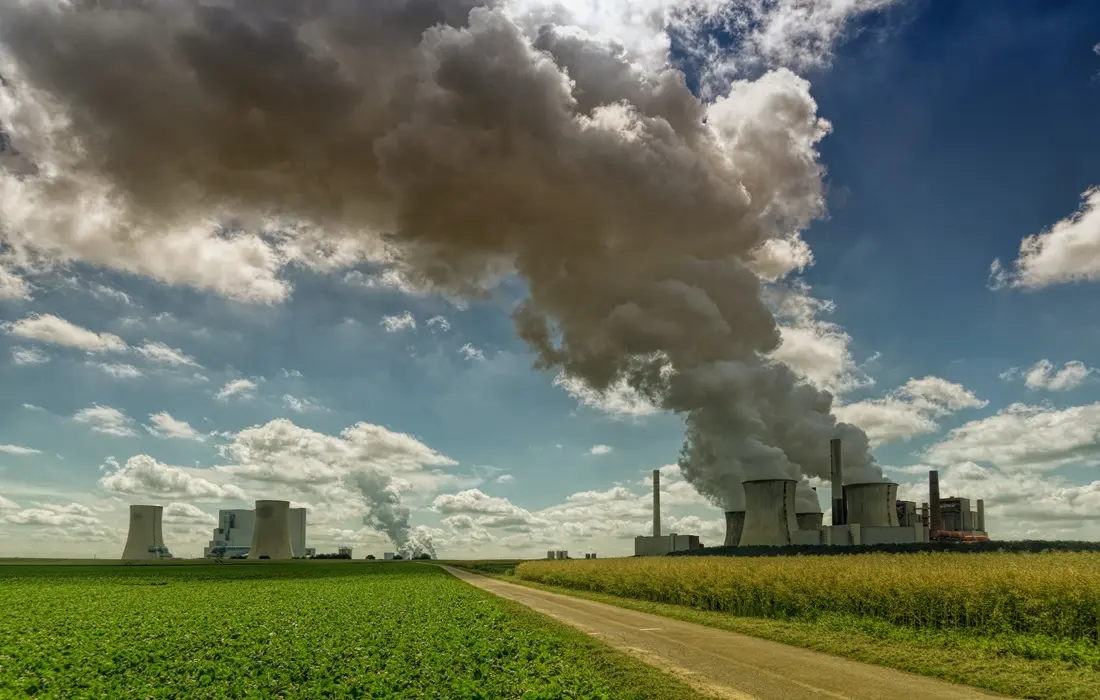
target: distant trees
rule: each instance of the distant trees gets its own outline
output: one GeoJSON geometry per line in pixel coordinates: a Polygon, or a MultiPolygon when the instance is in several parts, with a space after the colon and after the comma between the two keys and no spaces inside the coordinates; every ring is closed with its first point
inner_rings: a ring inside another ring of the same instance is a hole
{"type": "Polygon", "coordinates": [[[352,557],[350,553],[323,553],[319,554],[315,554],[310,558],[315,559],[346,559],[350,560],[352,557]]]}
{"type": "Polygon", "coordinates": [[[366,560],[374,560],[377,558],[373,555],[367,555],[366,558],[366,560]]]}
{"type": "Polygon", "coordinates": [[[414,556],[413,559],[420,560],[430,560],[432,557],[427,553],[421,553],[414,556]]]}

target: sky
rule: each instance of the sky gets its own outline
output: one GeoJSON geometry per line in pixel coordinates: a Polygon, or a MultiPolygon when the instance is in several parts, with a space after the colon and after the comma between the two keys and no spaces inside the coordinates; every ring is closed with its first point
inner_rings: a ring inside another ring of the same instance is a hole
{"type": "MultiPolygon", "coordinates": [[[[29,178],[20,160],[9,156],[0,207],[0,556],[118,557],[125,539],[129,503],[164,504],[166,545],[177,556],[201,556],[219,509],[247,507],[255,499],[283,499],[308,508],[308,544],[321,552],[352,545],[357,557],[394,550],[394,533],[450,557],[531,557],[555,548],[611,556],[632,554],[634,535],[650,534],[650,471],[662,469],[664,528],[720,545],[724,530],[721,506],[699,494],[677,466],[685,421],[620,382],[601,392],[559,367],[541,368],[537,351],[518,337],[513,314],[532,289],[525,277],[503,268],[484,294],[462,294],[426,283],[375,250],[307,249],[308,236],[282,244],[278,265],[231,236],[165,232],[129,249],[102,231],[125,225],[83,207],[74,229],[54,201],[14,197],[29,178]]],[[[721,2],[574,0],[555,16],[559,25],[615,38],[640,71],[675,66],[704,105],[723,101],[738,110],[770,79],[805,87],[828,131],[807,142],[821,166],[823,208],[755,259],[782,341],[767,355],[833,396],[833,415],[866,431],[875,459],[904,499],[927,501],[927,470],[939,469],[943,494],[985,499],[987,528],[996,539],[1094,539],[1100,536],[1100,314],[1100,11],[1091,0],[980,2],[794,0],[721,2]]],[[[0,47],[19,57],[19,20],[0,11],[0,47]]],[[[506,4],[518,25],[546,7],[534,0],[506,4]]],[[[4,95],[3,122],[14,125],[20,96],[4,95]]],[[[828,511],[829,484],[816,479],[820,504],[828,511]]],[[[785,124],[790,112],[766,113],[762,123],[785,124]]]]}

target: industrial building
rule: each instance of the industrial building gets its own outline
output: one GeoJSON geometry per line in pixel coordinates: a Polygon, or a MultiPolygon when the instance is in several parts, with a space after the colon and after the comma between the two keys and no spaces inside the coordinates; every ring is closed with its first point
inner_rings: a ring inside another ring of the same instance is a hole
{"type": "Polygon", "coordinates": [[[123,560],[148,560],[172,557],[163,540],[162,521],[163,507],[158,505],[131,505],[129,509],[129,526],[127,538],[122,556],[123,560]]]}
{"type": "Polygon", "coordinates": [[[662,556],[671,552],[702,548],[698,535],[682,535],[674,533],[662,536],[660,516],[660,471],[656,469],[652,471],[653,485],[653,528],[651,536],[635,536],[635,556],[662,556]]]}
{"type": "Polygon", "coordinates": [[[921,510],[927,512],[925,522],[931,540],[940,541],[956,541],[965,542],[988,541],[988,534],[986,530],[984,500],[980,499],[975,501],[976,510],[970,510],[970,499],[961,497],[941,498],[940,493],[938,471],[929,471],[929,506],[921,510]]]}
{"type": "MultiPolygon", "coordinates": [[[[256,510],[252,509],[219,510],[218,527],[214,529],[212,539],[204,550],[204,556],[224,558],[248,556],[252,548],[256,519],[256,510]]],[[[307,510],[303,508],[288,508],[289,528],[293,557],[298,558],[312,556],[316,550],[306,547],[306,524],[307,510]]]]}

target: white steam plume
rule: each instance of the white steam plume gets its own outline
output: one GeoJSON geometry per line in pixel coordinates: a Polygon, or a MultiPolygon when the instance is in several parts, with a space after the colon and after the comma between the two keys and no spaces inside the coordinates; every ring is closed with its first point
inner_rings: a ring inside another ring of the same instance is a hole
{"type": "Polygon", "coordinates": [[[287,259],[343,261],[378,250],[413,284],[465,296],[483,295],[502,274],[519,274],[530,294],[514,315],[518,333],[537,353],[539,367],[556,368],[600,391],[623,380],[656,404],[686,416],[688,430],[686,475],[707,496],[724,501],[723,484],[745,477],[828,475],[828,438],[843,436],[847,469],[875,471],[862,431],[834,421],[830,395],[800,382],[787,367],[763,358],[780,342],[775,320],[760,298],[761,283],[750,267],[760,246],[798,231],[823,212],[822,173],[815,147],[831,128],[817,113],[807,82],[785,68],[729,84],[724,96],[706,105],[693,96],[679,70],[637,61],[615,43],[558,24],[517,24],[506,9],[468,0],[212,0],[174,3],[137,0],[76,0],[65,5],[7,4],[0,11],[5,86],[0,115],[17,150],[37,164],[36,174],[6,172],[0,178],[0,217],[7,246],[83,258],[133,272],[261,300],[280,300],[289,290],[277,274],[287,259]],[[693,466],[695,438],[714,459],[693,466]]]}

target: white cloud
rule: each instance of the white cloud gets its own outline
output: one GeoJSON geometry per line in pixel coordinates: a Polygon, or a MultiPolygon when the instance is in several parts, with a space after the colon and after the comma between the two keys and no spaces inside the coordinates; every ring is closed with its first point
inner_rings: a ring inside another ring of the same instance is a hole
{"type": "Polygon", "coordinates": [[[133,421],[120,410],[107,406],[101,406],[97,404],[92,407],[82,409],[72,416],[73,421],[82,424],[87,425],[94,431],[118,437],[128,437],[136,434],[133,428],[133,421]]]}
{"type": "Polygon", "coordinates": [[[15,365],[24,366],[43,364],[50,360],[49,356],[44,352],[37,348],[30,348],[14,347],[12,350],[12,360],[15,365]]]}
{"type": "Polygon", "coordinates": [[[97,333],[78,326],[51,314],[34,314],[4,327],[8,333],[28,340],[64,346],[90,352],[120,352],[127,350],[127,345],[119,337],[109,333],[97,333]]]}
{"type": "Polygon", "coordinates": [[[981,408],[987,405],[987,401],[981,400],[963,386],[938,377],[929,376],[919,379],[911,379],[904,385],[881,399],[869,400],[836,406],[834,412],[839,420],[853,424],[863,429],[874,446],[910,439],[917,436],[936,432],[940,428],[937,419],[965,409],[981,408]]]}
{"type": "Polygon", "coordinates": [[[302,399],[297,398],[288,394],[282,397],[283,405],[288,409],[297,413],[303,413],[311,411],[328,411],[325,407],[313,400],[308,398],[302,399]]]}
{"type": "Polygon", "coordinates": [[[258,384],[250,379],[244,378],[238,378],[227,383],[215,394],[215,398],[221,401],[225,401],[231,398],[247,399],[252,398],[254,390],[257,388],[258,384]]]}
{"type": "Polygon", "coordinates": [[[788,238],[777,238],[769,239],[755,251],[751,263],[752,270],[762,279],[768,281],[775,281],[783,278],[796,271],[800,272],[814,263],[812,251],[803,239],[797,233],[788,238]]]}
{"type": "Polygon", "coordinates": [[[2,496],[0,496],[0,511],[15,510],[19,510],[20,506],[13,501],[2,496]]]}
{"type": "Polygon", "coordinates": [[[137,352],[147,359],[153,362],[175,366],[182,366],[201,367],[194,358],[177,349],[172,348],[162,343],[146,341],[142,346],[136,348],[137,352]]]}
{"type": "Polygon", "coordinates": [[[505,484],[515,483],[515,477],[510,474],[502,474],[495,479],[496,483],[505,484]]]}
{"type": "Polygon", "coordinates": [[[597,391],[578,378],[559,373],[554,379],[553,384],[563,389],[581,404],[615,417],[639,418],[657,413],[660,409],[628,385],[624,380],[620,380],[602,392],[597,391]]]}
{"type": "Polygon", "coordinates": [[[173,525],[183,525],[192,526],[196,525],[213,526],[217,524],[217,519],[212,515],[189,503],[174,502],[167,505],[164,509],[162,517],[164,524],[173,525]]]}
{"type": "Polygon", "coordinates": [[[1063,391],[1075,389],[1082,385],[1089,377],[1096,373],[1096,369],[1088,367],[1079,361],[1070,361],[1065,363],[1061,369],[1057,369],[1048,359],[1042,359],[1025,372],[1015,368],[1011,368],[999,376],[1007,381],[1012,381],[1022,376],[1028,389],[1034,390],[1063,391]]]}
{"type": "Polygon", "coordinates": [[[1021,242],[1018,256],[1009,269],[1004,267],[998,258],[994,260],[990,269],[990,287],[996,289],[1004,287],[1038,288],[1056,284],[1079,281],[1094,281],[1100,278],[1100,187],[1093,187],[1083,193],[1081,206],[1078,211],[1057,222],[1047,230],[1025,237],[1021,242]]]}
{"type": "Polygon", "coordinates": [[[185,421],[174,418],[168,413],[163,411],[149,416],[150,424],[144,427],[152,434],[162,438],[172,438],[192,440],[202,442],[206,437],[193,428],[190,424],[185,421]]]}
{"type": "Polygon", "coordinates": [[[820,318],[835,310],[833,302],[812,297],[808,286],[801,282],[770,289],[770,300],[778,319],[781,338],[780,345],[771,353],[771,357],[783,363],[818,387],[838,395],[873,385],[874,381],[856,363],[849,348],[852,338],[838,325],[820,318]]]}
{"type": "Polygon", "coordinates": [[[416,320],[411,313],[407,311],[399,315],[392,315],[383,316],[379,324],[387,331],[391,333],[400,331],[406,329],[415,329],[417,326],[416,320]]]}
{"type": "Polygon", "coordinates": [[[40,454],[41,450],[8,444],[0,444],[0,453],[4,453],[14,455],[23,455],[40,454]]]}
{"type": "Polygon", "coordinates": [[[298,379],[304,378],[303,373],[295,369],[286,370],[285,368],[280,370],[280,373],[283,378],[298,379]]]}
{"type": "Polygon", "coordinates": [[[64,527],[68,528],[76,526],[100,526],[100,521],[93,510],[81,504],[71,503],[66,505],[43,503],[31,508],[22,510],[0,517],[0,520],[10,524],[23,525],[64,527]]]}
{"type": "Polygon", "coordinates": [[[145,376],[142,371],[130,364],[91,362],[87,362],[88,366],[96,368],[106,374],[115,378],[122,379],[130,379],[141,378],[145,376]]]}
{"type": "Polygon", "coordinates": [[[603,455],[607,454],[611,452],[613,448],[607,445],[599,444],[593,446],[589,449],[588,454],[593,455],[603,455]]]}
{"type": "Polygon", "coordinates": [[[1100,439],[1096,428],[1100,423],[1100,402],[1063,409],[1019,403],[1014,403],[983,419],[972,421],[950,431],[944,440],[929,447],[922,455],[923,461],[935,465],[947,465],[968,462],[993,465],[1006,472],[1043,471],[1074,463],[1092,464],[1100,462],[1100,439]]]}
{"type": "Polygon", "coordinates": [[[443,316],[436,316],[431,318],[427,322],[427,326],[434,332],[445,332],[451,329],[451,323],[443,316]]]}
{"type": "Polygon", "coordinates": [[[459,351],[468,361],[484,361],[486,358],[483,351],[475,347],[471,343],[467,343],[460,348],[459,351]]]}
{"type": "Polygon", "coordinates": [[[100,486],[106,490],[124,494],[211,501],[226,500],[248,500],[245,493],[239,486],[216,482],[216,475],[209,470],[194,469],[166,465],[147,455],[137,455],[128,459],[124,466],[109,458],[105,466],[107,472],[99,481],[100,486]]]}
{"type": "Polygon", "coordinates": [[[391,289],[413,295],[419,291],[400,271],[391,268],[377,274],[367,274],[356,270],[348,272],[344,277],[344,282],[350,285],[370,289],[391,289]]]}
{"type": "Polygon", "coordinates": [[[27,403],[23,403],[22,406],[24,409],[32,411],[45,411],[45,409],[36,405],[27,403]]]}
{"type": "Polygon", "coordinates": [[[30,286],[26,280],[4,265],[2,260],[0,260],[0,300],[31,300],[30,286]]]}

